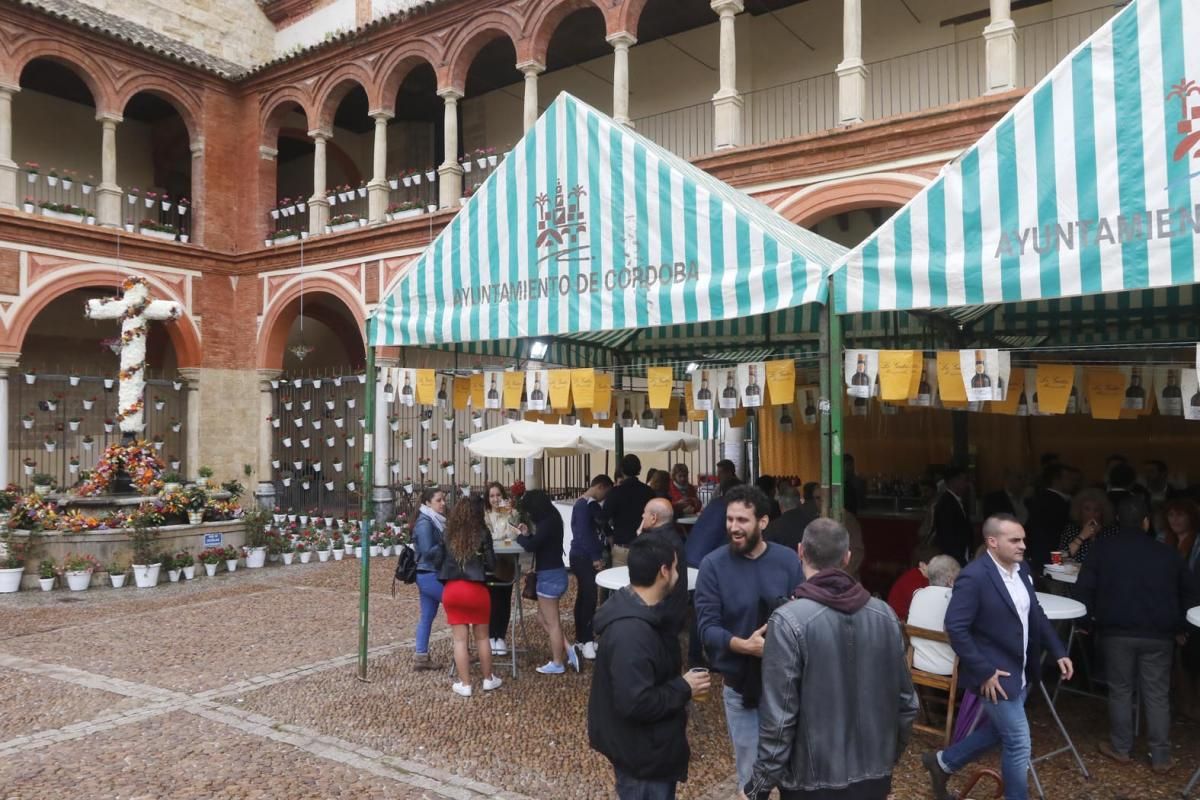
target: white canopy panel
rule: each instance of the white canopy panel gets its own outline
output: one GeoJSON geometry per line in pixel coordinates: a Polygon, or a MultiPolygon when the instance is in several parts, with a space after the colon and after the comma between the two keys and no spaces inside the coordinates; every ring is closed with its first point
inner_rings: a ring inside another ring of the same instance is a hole
{"type": "MultiPolygon", "coordinates": [[[[524,421],[516,421],[476,434],[465,442],[467,450],[478,457],[519,458],[574,455],[583,452],[616,450],[614,428],[589,427],[524,421]]],[[[624,448],[626,452],[697,451],[702,441],[698,436],[682,432],[631,427],[624,429],[624,448]]]]}

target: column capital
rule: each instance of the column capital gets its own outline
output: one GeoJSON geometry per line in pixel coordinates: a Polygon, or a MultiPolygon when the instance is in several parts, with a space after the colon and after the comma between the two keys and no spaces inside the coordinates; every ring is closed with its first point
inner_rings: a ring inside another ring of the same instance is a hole
{"type": "Polygon", "coordinates": [[[527,60],[516,64],[516,69],[523,73],[526,77],[539,75],[546,70],[546,65],[535,60],[527,60]]]}
{"type": "Polygon", "coordinates": [[[627,49],[636,44],[637,40],[633,34],[626,32],[617,32],[606,37],[606,41],[616,50],[627,49]]]}
{"type": "Polygon", "coordinates": [[[97,112],[95,119],[103,124],[106,123],[119,124],[123,122],[123,115],[113,112],[97,112]]]}
{"type": "Polygon", "coordinates": [[[710,5],[711,9],[723,17],[736,15],[744,11],[744,0],[711,0],[710,5]]]}
{"type": "Polygon", "coordinates": [[[376,109],[368,112],[368,116],[377,123],[381,121],[387,122],[394,118],[396,114],[392,111],[383,109],[376,109]]]}
{"type": "Polygon", "coordinates": [[[202,369],[195,367],[177,368],[178,375],[190,384],[198,382],[201,374],[202,369]]]}
{"type": "Polygon", "coordinates": [[[204,138],[200,136],[190,143],[190,151],[193,157],[200,157],[204,154],[205,142],[204,138]]]}
{"type": "Polygon", "coordinates": [[[456,102],[464,97],[464,91],[456,87],[446,87],[437,90],[437,95],[447,101],[456,102]]]}
{"type": "Polygon", "coordinates": [[[259,158],[262,160],[275,161],[279,153],[278,149],[270,147],[266,145],[260,145],[258,149],[259,158]]]}
{"type": "Polygon", "coordinates": [[[19,84],[11,84],[4,80],[0,79],[0,93],[15,94],[20,92],[20,88],[19,84]]]}
{"type": "Polygon", "coordinates": [[[998,19],[989,23],[984,29],[983,34],[986,39],[998,38],[1005,36],[1016,36],[1016,23],[1010,18],[1005,19],[998,19]]]}
{"type": "Polygon", "coordinates": [[[18,368],[21,353],[2,352],[0,355],[0,375],[6,375],[9,370],[18,368]]]}
{"type": "Polygon", "coordinates": [[[307,135],[314,140],[328,140],[333,138],[332,130],[328,129],[317,128],[317,129],[308,130],[307,135]]]}
{"type": "Polygon", "coordinates": [[[259,388],[261,393],[268,393],[272,391],[271,381],[277,379],[282,374],[282,370],[278,369],[257,369],[256,372],[259,382],[259,388]]]}

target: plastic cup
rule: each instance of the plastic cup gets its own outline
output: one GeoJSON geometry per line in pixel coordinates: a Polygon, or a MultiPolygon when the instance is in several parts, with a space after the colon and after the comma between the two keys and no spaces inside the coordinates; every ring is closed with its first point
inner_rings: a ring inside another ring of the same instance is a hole
{"type": "Polygon", "coordinates": [[[1052,564],[1057,565],[1061,565],[1063,562],[1063,555],[1062,551],[1052,551],[1050,555],[1052,564]]]}
{"type": "MultiPolygon", "coordinates": [[[[704,691],[693,695],[692,699],[696,702],[706,702],[709,696],[709,690],[704,691]]],[[[688,673],[700,673],[707,674],[709,673],[709,669],[701,667],[695,667],[688,670],[688,673]]]]}

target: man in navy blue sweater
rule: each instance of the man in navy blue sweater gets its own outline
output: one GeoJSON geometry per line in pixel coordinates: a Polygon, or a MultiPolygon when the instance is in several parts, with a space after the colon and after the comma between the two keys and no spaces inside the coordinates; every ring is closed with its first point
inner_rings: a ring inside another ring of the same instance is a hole
{"type": "Polygon", "coordinates": [[[572,538],[569,555],[570,570],[577,580],[577,591],[574,609],[574,618],[577,650],[588,660],[593,660],[596,656],[592,624],[597,604],[596,574],[604,567],[604,536],[601,527],[602,505],[614,482],[604,473],[593,478],[588,490],[576,502],[573,508],[571,520],[572,538]]]}
{"type": "Polygon", "coordinates": [[[803,579],[798,553],[763,539],[763,532],[768,524],[770,503],[766,496],[754,486],[735,486],[722,495],[726,509],[726,529],[729,545],[709,552],[700,565],[695,595],[697,626],[712,668],[722,674],[724,681],[723,697],[728,728],[734,746],[739,785],[744,786],[749,781],[758,752],[758,701],[762,687],[761,664],[767,618],[781,600],[786,600],[803,579]]]}

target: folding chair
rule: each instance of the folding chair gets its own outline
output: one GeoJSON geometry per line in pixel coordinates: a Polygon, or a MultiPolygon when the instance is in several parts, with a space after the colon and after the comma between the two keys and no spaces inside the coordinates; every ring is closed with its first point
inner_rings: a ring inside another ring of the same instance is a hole
{"type": "Polygon", "coordinates": [[[917,722],[912,727],[921,732],[943,735],[943,747],[949,747],[954,727],[958,673],[958,656],[954,658],[951,675],[941,675],[920,670],[913,666],[913,639],[920,639],[949,644],[949,638],[945,632],[921,628],[906,624],[904,629],[908,642],[906,659],[914,685],[947,692],[945,723],[944,729],[917,722]]]}

